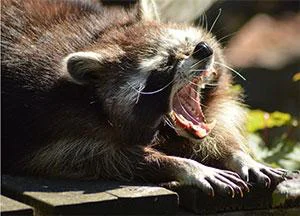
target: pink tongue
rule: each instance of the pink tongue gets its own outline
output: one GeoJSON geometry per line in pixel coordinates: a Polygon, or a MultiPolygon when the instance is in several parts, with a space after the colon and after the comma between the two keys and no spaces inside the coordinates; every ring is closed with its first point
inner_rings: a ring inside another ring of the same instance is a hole
{"type": "Polygon", "coordinates": [[[200,96],[198,92],[194,89],[195,85],[191,84],[184,87],[178,92],[175,95],[173,102],[173,106],[174,114],[176,121],[177,125],[196,136],[200,138],[203,138],[208,135],[215,125],[215,121],[209,124],[204,123],[205,119],[200,104],[200,96]]]}
{"type": "Polygon", "coordinates": [[[214,121],[208,124],[202,123],[201,123],[198,125],[196,125],[182,117],[182,115],[177,115],[175,112],[174,114],[176,121],[176,125],[184,129],[188,132],[200,138],[203,138],[209,134],[211,130],[215,127],[216,121],[214,121]]]}
{"type": "Polygon", "coordinates": [[[197,87],[192,84],[191,84],[184,87],[178,92],[176,93],[174,98],[173,101],[173,110],[178,114],[182,115],[186,120],[191,121],[194,125],[199,125],[204,122],[204,117],[200,104],[200,97],[199,92],[197,92],[193,87],[197,87]]]}

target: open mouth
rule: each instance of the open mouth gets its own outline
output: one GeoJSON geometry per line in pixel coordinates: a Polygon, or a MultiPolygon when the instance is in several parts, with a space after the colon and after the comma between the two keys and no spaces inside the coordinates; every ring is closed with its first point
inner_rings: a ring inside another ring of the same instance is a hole
{"type": "Polygon", "coordinates": [[[201,139],[205,137],[212,131],[216,124],[216,121],[214,120],[209,123],[206,120],[203,112],[204,106],[201,101],[203,100],[200,96],[200,92],[206,87],[203,83],[201,88],[198,84],[202,80],[203,76],[199,76],[192,81],[188,83],[180,89],[175,93],[172,100],[171,111],[169,115],[176,127],[176,132],[180,135],[186,135],[195,139],[201,139]]]}

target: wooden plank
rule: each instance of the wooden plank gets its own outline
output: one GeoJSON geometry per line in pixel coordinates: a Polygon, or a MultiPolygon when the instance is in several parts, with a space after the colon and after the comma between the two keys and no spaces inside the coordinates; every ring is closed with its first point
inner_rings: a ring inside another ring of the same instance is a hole
{"type": "Polygon", "coordinates": [[[218,214],[214,215],[216,216],[254,216],[252,215],[259,216],[299,216],[300,214],[300,208],[289,208],[285,209],[268,209],[260,210],[244,211],[230,212],[218,214]]]}
{"type": "Polygon", "coordinates": [[[1,209],[0,211],[2,216],[14,216],[12,215],[19,216],[32,216],[33,214],[33,208],[25,204],[21,203],[17,201],[1,195],[1,209]]]}
{"type": "Polygon", "coordinates": [[[177,194],[165,189],[151,185],[133,184],[124,184],[117,182],[61,180],[40,179],[28,177],[15,177],[4,175],[2,178],[2,190],[10,196],[20,200],[33,206],[40,212],[47,214],[62,214],[60,215],[80,214],[84,215],[89,214],[131,214],[144,213],[146,210],[150,213],[173,213],[177,211],[178,205],[178,198],[177,194]],[[136,207],[137,203],[140,206],[136,207]]]}
{"type": "Polygon", "coordinates": [[[140,187],[142,186],[128,186],[124,187],[118,188],[111,190],[106,191],[116,196],[121,200],[120,204],[121,208],[127,208],[126,213],[131,214],[135,212],[139,212],[144,214],[147,213],[153,213],[157,212],[162,213],[173,213],[177,212],[179,203],[178,196],[176,193],[169,191],[164,188],[151,186],[153,187],[146,186],[140,187]],[[170,196],[172,193],[172,199],[170,196]]]}
{"type": "MultiPolygon", "coordinates": [[[[287,208],[300,207],[300,174],[298,173],[293,174],[294,179],[284,181],[275,187],[269,189],[263,188],[258,185],[253,184],[250,188],[250,193],[244,193],[244,197],[242,198],[238,196],[234,198],[227,196],[222,196],[218,194],[214,197],[209,197],[197,188],[189,187],[182,187],[177,189],[180,199],[180,205],[187,209],[196,213],[205,214],[210,213],[225,212],[229,212],[243,210],[249,210],[253,213],[259,210],[269,209],[271,213],[271,208],[287,208]]],[[[297,212],[300,208],[296,208],[297,212]]]]}
{"type": "Polygon", "coordinates": [[[262,188],[260,190],[254,191],[253,190],[249,193],[244,194],[244,198],[238,197],[232,198],[229,196],[217,194],[213,197],[209,197],[197,188],[186,187],[182,187],[177,190],[180,198],[180,205],[187,209],[192,211],[196,213],[205,214],[212,213],[233,211],[244,210],[265,209],[271,207],[271,192],[267,191],[262,188]]]}
{"type": "MultiPolygon", "coordinates": [[[[243,211],[239,211],[225,212],[213,214],[208,214],[211,216],[255,216],[279,216],[299,216],[300,214],[300,208],[280,208],[276,209],[269,209],[259,210],[243,211]]],[[[196,216],[199,214],[188,212],[182,209],[175,215],[178,216],[196,216]]]]}
{"type": "Polygon", "coordinates": [[[281,182],[276,188],[272,194],[272,207],[282,207],[299,206],[300,208],[300,174],[295,173],[293,176],[293,179],[291,179],[281,182]]]}

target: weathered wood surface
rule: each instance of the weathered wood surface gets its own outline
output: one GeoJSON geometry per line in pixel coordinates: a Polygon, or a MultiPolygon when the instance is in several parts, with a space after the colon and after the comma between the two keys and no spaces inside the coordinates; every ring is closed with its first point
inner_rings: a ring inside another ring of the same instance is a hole
{"type": "Polygon", "coordinates": [[[101,214],[144,214],[142,213],[154,214],[175,213],[178,209],[178,198],[177,194],[173,192],[160,187],[152,186],[154,185],[123,184],[116,182],[90,181],[76,181],[54,180],[41,179],[26,177],[13,177],[4,175],[2,178],[2,192],[13,198],[33,206],[40,214],[78,215],[101,214]]]}
{"type": "Polygon", "coordinates": [[[186,209],[196,213],[202,214],[222,212],[229,212],[245,210],[251,210],[252,214],[259,214],[259,210],[265,210],[269,211],[272,216],[271,211],[278,212],[279,215],[285,214],[289,211],[298,213],[295,215],[300,215],[300,173],[292,174],[293,178],[288,180],[284,181],[275,187],[269,189],[260,187],[257,185],[253,185],[250,189],[250,193],[245,193],[243,198],[237,196],[233,198],[229,196],[225,196],[217,195],[214,197],[209,197],[201,192],[198,188],[186,187],[178,188],[177,191],[179,195],[180,200],[180,204],[186,209]],[[276,208],[284,208],[282,209],[274,209],[276,208]]]}
{"type": "Polygon", "coordinates": [[[225,196],[216,195],[215,197],[209,197],[197,189],[190,187],[179,188],[177,192],[179,193],[181,208],[178,207],[178,198],[177,194],[163,188],[151,185],[133,184],[123,184],[116,182],[90,181],[80,181],[40,179],[28,177],[22,177],[2,176],[2,192],[6,195],[12,198],[33,206],[38,215],[52,214],[53,215],[85,215],[96,214],[105,215],[118,214],[127,215],[138,214],[142,215],[161,214],[183,215],[188,216],[211,213],[210,214],[227,216],[250,215],[300,215],[300,175],[296,174],[294,179],[288,180],[281,183],[275,188],[268,189],[256,187],[252,187],[250,192],[245,194],[243,198],[237,197],[233,198],[225,196]]]}
{"type": "MultiPolygon", "coordinates": [[[[213,216],[299,216],[300,214],[300,208],[280,208],[276,209],[270,209],[254,210],[248,211],[250,210],[235,211],[225,212],[219,213],[209,214],[208,215],[213,216]]],[[[180,212],[175,215],[178,216],[196,216],[199,214],[192,213],[185,211],[180,211],[180,212]]],[[[202,215],[206,215],[208,214],[201,214],[202,215]]]]}
{"type": "Polygon", "coordinates": [[[11,199],[2,195],[1,196],[1,211],[0,211],[2,216],[31,216],[33,215],[33,211],[32,207],[11,199]]]}

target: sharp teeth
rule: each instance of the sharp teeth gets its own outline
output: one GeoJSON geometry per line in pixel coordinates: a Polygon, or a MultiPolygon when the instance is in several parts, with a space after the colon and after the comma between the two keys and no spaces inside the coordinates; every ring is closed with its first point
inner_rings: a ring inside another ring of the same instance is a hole
{"type": "Polygon", "coordinates": [[[172,119],[175,120],[176,118],[175,117],[176,113],[172,110],[171,111],[169,114],[169,117],[170,115],[172,119]]]}
{"type": "Polygon", "coordinates": [[[212,130],[215,126],[217,121],[214,119],[213,121],[207,124],[206,125],[209,130],[212,130]]]}
{"type": "Polygon", "coordinates": [[[202,138],[206,136],[207,135],[207,131],[204,129],[200,128],[196,130],[195,133],[198,137],[202,138]]]}
{"type": "Polygon", "coordinates": [[[177,115],[183,120],[185,120],[185,119],[181,114],[177,115]]]}
{"type": "Polygon", "coordinates": [[[182,122],[183,123],[187,125],[189,124],[189,121],[186,119],[180,114],[178,115],[177,115],[182,122]]]}
{"type": "Polygon", "coordinates": [[[195,131],[202,130],[203,130],[200,126],[196,125],[193,125],[192,127],[195,131]]]}

